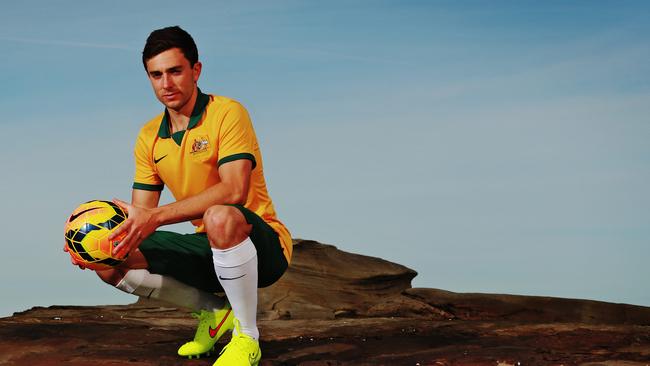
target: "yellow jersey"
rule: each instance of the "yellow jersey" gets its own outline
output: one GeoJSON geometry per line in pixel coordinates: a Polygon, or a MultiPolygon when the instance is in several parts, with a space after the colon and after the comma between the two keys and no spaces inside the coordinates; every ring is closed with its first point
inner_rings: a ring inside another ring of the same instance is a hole
{"type": "MultiPolygon", "coordinates": [[[[235,100],[226,97],[203,94],[199,89],[196,102],[186,130],[170,134],[169,121],[167,110],[146,123],[139,132],[134,151],[135,157],[135,175],[133,189],[160,191],[167,185],[176,200],[181,200],[199,193],[211,186],[220,182],[218,167],[225,163],[240,159],[251,160],[253,169],[251,173],[249,190],[244,207],[256,213],[277,232],[287,261],[290,262],[292,251],[291,235],[286,227],[278,219],[272,202],[267,190],[263,172],[262,157],[252,123],[246,109],[235,100]]],[[[191,220],[197,232],[205,232],[202,219],[191,220]]]]}

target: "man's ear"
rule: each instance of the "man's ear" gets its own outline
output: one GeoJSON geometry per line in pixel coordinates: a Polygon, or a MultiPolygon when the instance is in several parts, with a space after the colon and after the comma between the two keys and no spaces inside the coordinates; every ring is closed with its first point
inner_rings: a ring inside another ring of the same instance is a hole
{"type": "Polygon", "coordinates": [[[194,81],[195,83],[199,81],[198,80],[200,76],[202,68],[202,66],[201,62],[197,61],[194,65],[193,67],[194,81]]]}

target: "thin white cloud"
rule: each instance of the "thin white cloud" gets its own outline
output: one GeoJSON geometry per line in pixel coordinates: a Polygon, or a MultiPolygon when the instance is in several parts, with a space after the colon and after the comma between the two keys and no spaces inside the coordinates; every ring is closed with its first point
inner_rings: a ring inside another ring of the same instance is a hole
{"type": "MultiPolygon", "coordinates": [[[[452,81],[417,85],[409,85],[408,89],[413,94],[425,95],[435,100],[483,94],[488,95],[506,95],[519,99],[528,91],[540,91],[564,93],[578,93],[591,96],[606,95],[617,99],[622,93],[611,81],[617,78],[632,77],[627,75],[635,70],[642,72],[645,66],[644,62],[650,53],[650,49],[647,45],[633,44],[604,47],[594,50],[590,49],[583,43],[576,42],[571,46],[575,49],[581,48],[585,51],[572,55],[565,55],[565,47],[549,48],[545,51],[546,60],[522,66],[520,70],[513,72],[503,72],[481,77],[464,77],[460,75],[452,81]],[[579,85],[590,85],[571,91],[563,91],[562,85],[574,86],[579,85]],[[522,94],[515,93],[518,89],[522,94]]],[[[634,94],[647,94],[641,91],[634,94]]],[[[564,99],[568,96],[563,94],[564,99]]]]}
{"type": "Polygon", "coordinates": [[[132,48],[125,45],[119,44],[106,44],[100,43],[80,42],[59,40],[37,39],[26,38],[16,37],[0,37],[0,40],[5,41],[21,43],[34,44],[46,45],[61,46],[74,47],[89,48],[112,49],[130,50],[134,50],[133,46],[132,48]]]}
{"type": "Polygon", "coordinates": [[[258,54],[267,57],[273,56],[287,58],[306,58],[324,60],[338,60],[362,62],[401,66],[411,66],[402,60],[356,54],[325,47],[319,47],[301,46],[289,47],[281,45],[258,42],[253,46],[247,45],[243,45],[240,43],[223,41],[219,44],[223,47],[227,47],[230,50],[258,54]]]}
{"type": "Polygon", "coordinates": [[[311,47],[279,48],[275,47],[274,50],[276,52],[280,51],[283,55],[292,54],[309,57],[319,57],[317,58],[325,57],[333,59],[339,59],[351,61],[356,61],[385,64],[403,66],[408,66],[408,63],[400,61],[377,57],[364,56],[329,50],[323,47],[319,48],[311,47]]]}

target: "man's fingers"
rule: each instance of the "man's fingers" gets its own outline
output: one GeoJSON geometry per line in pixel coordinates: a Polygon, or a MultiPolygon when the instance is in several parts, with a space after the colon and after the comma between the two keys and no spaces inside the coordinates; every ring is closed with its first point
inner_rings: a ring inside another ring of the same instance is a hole
{"type": "Polygon", "coordinates": [[[127,247],[130,241],[132,236],[130,232],[127,232],[127,235],[119,241],[118,245],[114,246],[112,252],[113,256],[117,257],[121,257],[121,253],[123,252],[125,247],[127,247]]]}
{"type": "Polygon", "coordinates": [[[130,225],[128,220],[123,223],[123,224],[119,226],[113,231],[111,233],[108,237],[108,239],[112,241],[113,240],[127,230],[130,225]]]}
{"type": "Polygon", "coordinates": [[[115,197],[112,201],[128,214],[129,212],[130,205],[127,203],[123,201],[116,198],[115,197]]]}
{"type": "Polygon", "coordinates": [[[120,242],[117,246],[113,247],[112,251],[112,255],[115,257],[120,258],[121,256],[120,254],[126,243],[126,238],[120,242]]]}
{"type": "Polygon", "coordinates": [[[129,251],[131,247],[131,242],[135,239],[134,236],[134,232],[130,232],[125,236],[127,237],[123,238],[117,246],[113,248],[113,256],[117,257],[118,258],[123,258],[129,251]]]}
{"type": "Polygon", "coordinates": [[[70,259],[71,259],[71,263],[76,266],[82,270],[85,270],[85,267],[78,262],[71,256],[70,259]]]}

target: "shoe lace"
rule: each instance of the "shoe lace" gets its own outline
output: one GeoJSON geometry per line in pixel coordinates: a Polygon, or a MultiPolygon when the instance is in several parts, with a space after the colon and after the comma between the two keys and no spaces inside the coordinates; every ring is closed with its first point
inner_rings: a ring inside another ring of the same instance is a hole
{"type": "Polygon", "coordinates": [[[228,351],[233,352],[240,357],[244,359],[249,355],[250,349],[246,346],[250,341],[249,337],[243,334],[238,334],[233,336],[231,340],[223,349],[221,353],[222,354],[228,351]]]}
{"type": "Polygon", "coordinates": [[[238,351],[237,354],[244,358],[248,356],[250,349],[246,346],[251,342],[252,338],[241,331],[239,320],[235,318],[234,323],[237,335],[233,334],[231,340],[223,349],[220,354],[225,353],[227,349],[231,349],[231,351],[238,351]]]}

